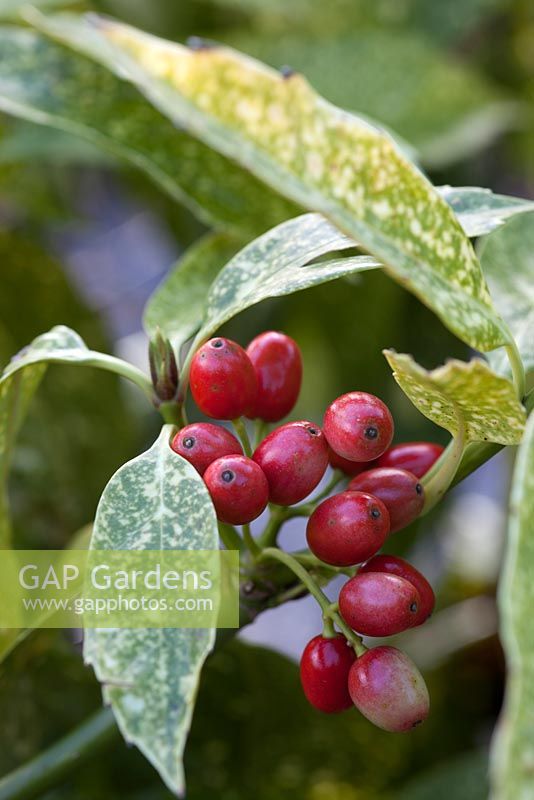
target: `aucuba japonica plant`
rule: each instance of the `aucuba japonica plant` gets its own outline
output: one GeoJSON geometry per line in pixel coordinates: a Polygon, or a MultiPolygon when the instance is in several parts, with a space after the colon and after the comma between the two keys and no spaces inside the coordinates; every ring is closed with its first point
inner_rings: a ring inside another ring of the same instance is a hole
{"type": "MultiPolygon", "coordinates": [[[[27,16],[29,27],[0,30],[2,52],[25,55],[20,68],[44,74],[51,63],[68,71],[79,64],[96,82],[102,76],[147,108],[181,141],[198,164],[195,179],[178,165],[172,174],[114,133],[78,119],[59,88],[50,107],[48,95],[20,99],[16,66],[0,86],[0,106],[5,112],[88,138],[136,164],[212,230],[187,251],[149,300],[143,319],[149,343],[150,375],[119,358],[90,350],[77,333],[61,325],[41,335],[10,361],[0,380],[0,473],[4,480],[12,457],[13,441],[48,364],[65,363],[109,370],[135,383],[164,424],[155,444],[112,476],[97,508],[91,543],[93,549],[132,549],[147,548],[211,550],[221,546],[241,553],[241,620],[244,626],[264,610],[309,593],[318,603],[324,623],[302,653],[300,672],[304,694],[314,707],[329,714],[355,708],[374,725],[391,732],[409,731],[427,718],[431,704],[423,676],[401,647],[371,641],[425,624],[436,603],[430,582],[411,564],[387,551],[390,539],[439,504],[449,490],[505,446],[519,445],[502,597],[503,638],[512,670],[503,727],[494,744],[500,755],[496,786],[505,785],[534,703],[523,691],[533,668],[521,650],[519,613],[533,593],[521,563],[533,514],[534,434],[529,376],[534,360],[528,308],[517,314],[523,284],[532,280],[532,262],[515,282],[508,263],[484,262],[493,237],[512,235],[505,219],[521,213],[525,226],[534,224],[533,203],[475,188],[434,187],[386,131],[323,100],[300,74],[271,69],[224,46],[173,44],[114,21],[82,16],[43,16],[32,10],[27,16]],[[222,326],[261,301],[379,269],[423,302],[450,331],[477,353],[468,363],[455,360],[427,371],[409,355],[387,350],[384,354],[399,387],[423,415],[450,434],[450,444],[395,441],[393,416],[385,403],[355,381],[315,419],[287,419],[297,402],[304,368],[298,342],[281,331],[262,331],[250,342],[236,342],[220,334],[222,326]],[[287,520],[301,518],[309,548],[291,553],[279,547],[279,535],[287,520]],[[328,598],[324,588],[340,574],[345,579],[336,602],[328,598]],[[192,401],[208,421],[188,423],[186,405],[192,401]],[[229,201],[222,203],[204,188],[223,186],[229,201]],[[250,524],[262,517],[262,530],[253,536],[250,524]]],[[[139,746],[173,792],[184,791],[182,758],[203,663],[215,645],[215,630],[86,630],[83,656],[93,667],[124,737],[139,746]],[[172,671],[173,681],[154,682],[157,669],[172,671]]],[[[12,546],[5,502],[0,517],[1,545],[12,546]]],[[[8,631],[1,642],[4,655],[17,644],[17,637],[8,631]]],[[[115,723],[107,714],[94,736],[115,723]]]]}

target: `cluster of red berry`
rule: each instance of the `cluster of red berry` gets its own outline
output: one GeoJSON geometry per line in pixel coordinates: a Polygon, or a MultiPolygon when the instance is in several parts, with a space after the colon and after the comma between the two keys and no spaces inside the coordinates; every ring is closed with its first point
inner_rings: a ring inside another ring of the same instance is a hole
{"type": "MultiPolygon", "coordinates": [[[[389,408],[378,398],[365,392],[351,392],[336,399],[326,410],[322,429],[310,421],[289,422],[272,430],[248,457],[237,438],[223,427],[208,423],[187,424],[173,439],[172,448],[191,463],[204,478],[220,522],[244,526],[259,516],[269,502],[289,507],[305,499],[321,481],[329,465],[351,478],[346,489],[320,502],[309,516],[306,533],[310,551],[324,564],[346,569],[361,565],[340,590],[338,607],[341,618],[357,634],[382,638],[422,624],[432,613],[435,595],[423,575],[401,558],[377,554],[390,534],[404,528],[420,514],[424,503],[424,489],[419,481],[441,454],[441,446],[422,442],[391,446],[394,424],[389,408]]],[[[422,721],[428,714],[428,693],[422,676],[408,657],[394,647],[374,647],[358,657],[344,635],[324,633],[308,642],[301,660],[301,678],[306,697],[316,708],[332,714],[354,705],[371,721],[387,731],[405,731],[422,721]]],[[[191,365],[190,388],[197,406],[207,416],[221,420],[234,420],[243,417],[277,423],[291,411],[300,392],[303,364],[298,346],[288,335],[267,331],[252,341],[246,351],[234,342],[222,337],[211,339],[196,352],[191,365]]]]}

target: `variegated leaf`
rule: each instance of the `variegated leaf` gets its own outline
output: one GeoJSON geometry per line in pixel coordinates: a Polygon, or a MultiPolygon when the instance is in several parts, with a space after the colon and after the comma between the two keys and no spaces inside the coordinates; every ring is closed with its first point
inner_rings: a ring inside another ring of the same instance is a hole
{"type": "MultiPolygon", "coordinates": [[[[182,793],[184,789],[182,757],[191,720],[201,668],[215,641],[215,629],[92,629],[85,632],[84,659],[94,667],[97,677],[104,685],[104,697],[111,705],[125,740],[135,743],[154,766],[172,791],[182,793]]],[[[213,550],[218,548],[218,529],[213,505],[202,479],[191,465],[171,450],[169,442],[173,426],[164,426],[158,439],[149,450],[120,468],[105,488],[97,510],[91,548],[99,550],[183,549],[213,550]]]]}
{"type": "Polygon", "coordinates": [[[510,217],[534,210],[534,202],[526,199],[503,195],[495,194],[489,189],[477,187],[460,187],[442,186],[437,188],[443,198],[452,208],[467,235],[472,238],[487,234],[503,225],[510,217]]]}
{"type": "Polygon", "coordinates": [[[534,562],[534,414],[529,419],[524,441],[520,447],[514,471],[505,563],[499,586],[499,599],[501,637],[506,655],[508,674],[505,700],[492,748],[492,799],[497,800],[530,800],[533,796],[532,769],[534,758],[534,639],[532,621],[532,611],[534,604],[534,584],[532,577],[534,562]]]}
{"type": "Polygon", "coordinates": [[[93,51],[100,49],[103,60],[121,70],[161,111],[214,149],[248,169],[273,188],[303,206],[321,212],[377,258],[394,277],[428,304],[457,335],[476,348],[487,351],[510,341],[510,333],[493,308],[480,267],[472,247],[451,210],[420,172],[407,161],[387,135],[355,116],[334,107],[317,95],[301,75],[284,76],[225,47],[187,48],[137,31],[133,28],[112,21],[92,18],[93,31],[86,22],[71,22],[69,30],[60,34],[78,47],[84,27],[93,51]]]}
{"type": "Polygon", "coordinates": [[[207,338],[224,323],[243,310],[265,299],[288,294],[341,277],[380,266],[374,259],[368,256],[355,256],[311,263],[315,259],[331,252],[354,248],[355,243],[341,233],[323,217],[317,214],[306,214],[279,225],[249,244],[230,260],[211,285],[205,304],[205,313],[199,338],[207,338]]]}
{"type": "MultiPolygon", "coordinates": [[[[482,241],[479,252],[482,265],[488,280],[496,306],[509,326],[514,336],[526,370],[534,370],[534,211],[509,221],[504,227],[496,231],[482,241]]],[[[496,371],[508,374],[511,369],[503,351],[496,351],[488,355],[490,362],[496,371]]]]}
{"type": "Polygon", "coordinates": [[[294,205],[267,188],[264,184],[185,132],[178,129],[144,99],[134,88],[91,60],[36,33],[14,27],[0,28],[0,111],[77,137],[107,153],[117,156],[145,173],[172,198],[185,205],[206,224],[257,234],[299,211],[294,205]]]}
{"type": "Polygon", "coordinates": [[[483,360],[475,359],[467,363],[452,359],[443,366],[429,372],[416,363],[411,356],[386,350],[385,355],[392,369],[395,380],[422,414],[455,436],[463,429],[466,442],[493,442],[508,445],[518,444],[522,438],[526,415],[525,409],[518,400],[514,387],[510,381],[495,374],[483,360]]]}

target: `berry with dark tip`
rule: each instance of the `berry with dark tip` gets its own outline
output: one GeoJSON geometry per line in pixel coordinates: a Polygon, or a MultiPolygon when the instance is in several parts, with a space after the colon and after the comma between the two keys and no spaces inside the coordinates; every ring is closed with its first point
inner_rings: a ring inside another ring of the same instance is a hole
{"type": "Polygon", "coordinates": [[[408,442],[393,446],[386,451],[378,460],[376,466],[381,467],[388,467],[404,469],[421,479],[424,476],[442,454],[444,449],[441,445],[429,442],[408,442]]]}
{"type": "Polygon", "coordinates": [[[415,587],[419,594],[420,602],[417,618],[414,622],[414,626],[422,624],[430,617],[434,609],[435,603],[435,596],[432,587],[425,577],[414,567],[410,563],[399,557],[385,554],[380,554],[373,557],[359,569],[359,574],[370,572],[381,572],[396,575],[407,580],[415,587]]]}
{"type": "Polygon", "coordinates": [[[398,649],[387,646],[381,646],[369,650],[355,661],[350,670],[348,682],[349,693],[355,706],[372,723],[385,731],[394,732],[403,732],[411,730],[422,723],[428,717],[430,704],[428,691],[424,679],[415,665],[408,656],[398,649]]]}
{"type": "Polygon", "coordinates": [[[357,574],[344,584],[339,595],[339,610],[342,617],[353,630],[363,635],[378,637],[394,635],[414,626],[419,618],[420,598],[418,591],[408,580],[396,575],[380,572],[374,573],[368,572],[357,574]]]}
{"type": "Polygon", "coordinates": [[[192,464],[201,476],[211,463],[222,456],[231,455],[239,455],[243,453],[241,445],[234,435],[223,427],[208,423],[194,423],[184,427],[174,437],[171,444],[172,449],[192,464]]]}
{"type": "Polygon", "coordinates": [[[326,440],[320,428],[309,421],[299,421],[285,424],[271,432],[260,444],[254,453],[253,459],[263,469],[268,481],[270,502],[286,506],[302,501],[320,483],[328,464],[328,448],[326,440]]]}
{"type": "Polygon", "coordinates": [[[354,650],[350,647],[342,634],[338,634],[332,638],[328,638],[318,635],[308,642],[303,652],[300,663],[300,676],[304,694],[312,706],[325,713],[338,713],[351,707],[352,702],[348,689],[348,678],[349,672],[355,660],[354,650]]]}
{"type": "Polygon", "coordinates": [[[249,345],[246,351],[254,367],[258,382],[258,389],[253,411],[250,416],[269,422],[277,422],[287,415],[293,408],[298,398],[302,380],[302,362],[300,350],[295,341],[285,334],[274,331],[268,331],[256,337],[249,345]]]}
{"type": "Polygon", "coordinates": [[[331,448],[339,455],[348,460],[359,462],[367,462],[378,458],[390,445],[393,437],[394,427],[393,419],[388,408],[379,398],[364,392],[351,392],[336,399],[326,410],[323,426],[324,433],[331,448]]]}
{"type": "Polygon", "coordinates": [[[423,487],[416,476],[405,470],[394,468],[377,468],[363,472],[353,478],[349,484],[348,489],[367,492],[381,499],[388,510],[390,517],[390,533],[395,532],[405,527],[418,517],[423,509],[425,497],[423,487]]]}
{"type": "Polygon", "coordinates": [[[264,510],[268,501],[268,485],[267,480],[261,468],[248,457],[241,455],[228,455],[218,459],[208,466],[204,474],[204,480],[214,505],[218,519],[223,522],[236,525],[246,524],[257,518],[264,510]]]}
{"type": "Polygon", "coordinates": [[[319,559],[328,564],[338,566],[351,566],[362,562],[369,558],[381,548],[385,541],[389,532],[389,515],[383,503],[369,494],[347,491],[335,495],[323,501],[313,512],[308,521],[306,534],[309,548],[319,559]]]}
{"type": "Polygon", "coordinates": [[[209,417],[224,420],[236,419],[241,416],[250,413],[254,405],[257,392],[257,380],[255,370],[245,350],[236,343],[228,339],[218,337],[208,341],[196,352],[191,365],[190,386],[193,397],[199,409],[209,417]]]}

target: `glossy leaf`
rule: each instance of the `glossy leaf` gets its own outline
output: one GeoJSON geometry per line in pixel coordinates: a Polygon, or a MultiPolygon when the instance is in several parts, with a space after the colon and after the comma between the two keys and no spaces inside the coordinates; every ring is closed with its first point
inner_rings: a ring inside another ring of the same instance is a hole
{"type": "Polygon", "coordinates": [[[474,187],[459,187],[443,186],[438,188],[441,195],[452,207],[467,235],[472,238],[488,234],[505,223],[512,216],[534,210],[534,202],[526,199],[496,194],[489,189],[474,187]]]}
{"type": "Polygon", "coordinates": [[[295,206],[272,192],[259,181],[175,126],[149,105],[135,89],[98,64],[30,30],[0,27],[0,111],[80,137],[92,145],[121,158],[144,172],[174,199],[188,207],[206,223],[257,233],[296,213],[295,206]]]}
{"type": "MultiPolygon", "coordinates": [[[[184,788],[182,756],[191,719],[201,668],[214,643],[216,631],[209,629],[94,629],[86,631],[84,654],[104,688],[104,699],[111,704],[121,731],[126,740],[135,743],[156,768],[171,790],[180,793],[184,788]]],[[[164,426],[158,439],[148,451],[123,466],[113,477],[105,489],[97,510],[91,547],[95,549],[188,549],[213,550],[218,548],[218,530],[214,509],[203,481],[191,465],[172,451],[169,445],[172,426],[164,426]]]]}
{"type": "Polygon", "coordinates": [[[499,587],[499,603],[501,623],[501,636],[507,660],[508,678],[504,707],[493,743],[492,772],[493,796],[502,800],[517,800],[530,797],[532,792],[532,744],[534,733],[534,642],[532,626],[532,610],[534,602],[534,584],[532,580],[532,571],[534,563],[534,414],[528,422],[525,438],[520,448],[514,470],[505,564],[499,587]]]}
{"type": "Polygon", "coordinates": [[[6,367],[0,378],[0,385],[18,372],[34,365],[41,365],[45,363],[53,363],[74,364],[82,366],[97,367],[110,371],[128,378],[135,383],[151,398],[152,392],[150,381],[143,373],[132,365],[115,357],[89,349],[78,334],[65,326],[58,325],[48,332],[38,337],[26,348],[14,357],[6,367]]]}
{"type": "MultiPolygon", "coordinates": [[[[410,156],[428,168],[439,168],[479,152],[504,131],[517,126],[521,111],[518,105],[476,71],[473,66],[452,58],[422,35],[398,26],[386,30],[381,19],[380,30],[362,27],[359,19],[335,36],[323,30],[316,36],[304,33],[290,24],[278,33],[265,33],[265,26],[254,29],[251,33],[226,34],[225,39],[230,45],[276,67],[286,63],[305,76],[319,93],[332,103],[377,121],[376,123],[408,141],[416,151],[410,156]]],[[[338,16],[346,18],[348,5],[338,16]]],[[[327,13],[333,14],[330,2],[327,13]]]]}
{"type": "Polygon", "coordinates": [[[429,372],[416,363],[410,355],[400,354],[387,349],[384,353],[392,369],[395,380],[422,414],[455,436],[464,427],[466,442],[492,442],[511,445],[521,442],[526,417],[525,410],[517,398],[514,387],[510,381],[493,373],[489,366],[482,360],[474,359],[467,363],[452,359],[443,366],[429,372]]]}
{"type": "Polygon", "coordinates": [[[211,285],[220,271],[242,243],[240,239],[221,233],[207,235],[191,246],[184,254],[152,295],[145,309],[143,321],[145,329],[150,336],[155,335],[158,326],[177,348],[197,332],[203,319],[206,296],[211,285]]]}
{"type": "MultiPolygon", "coordinates": [[[[502,316],[508,324],[514,336],[526,370],[534,370],[534,211],[509,221],[506,225],[483,240],[480,247],[480,259],[491,290],[494,301],[502,316]]],[[[490,362],[496,371],[509,373],[509,364],[501,350],[489,355],[490,362]]]]}
{"type": "MultiPolygon", "coordinates": [[[[321,99],[300,74],[287,77],[227,48],[217,46],[193,49],[161,40],[110,20],[93,18],[92,42],[100,38],[100,48],[107,63],[111,61],[169,118],[212,147],[238,163],[295,202],[322,213],[384,264],[387,271],[432,308],[449,328],[470,345],[486,351],[509,341],[511,336],[493,308],[476,256],[451,210],[420,172],[403,157],[388,135],[321,99]]],[[[79,43],[86,22],[81,22],[82,29],[71,24],[69,39],[73,44],[79,43]]]]}
{"type": "Polygon", "coordinates": [[[252,242],[239,252],[221,271],[209,290],[199,339],[207,338],[224,323],[243,310],[267,298],[285,295],[344,276],[381,266],[370,256],[354,256],[310,264],[311,261],[331,252],[354,248],[354,242],[342,234],[324,218],[317,214],[306,214],[283,223],[252,242]]]}

